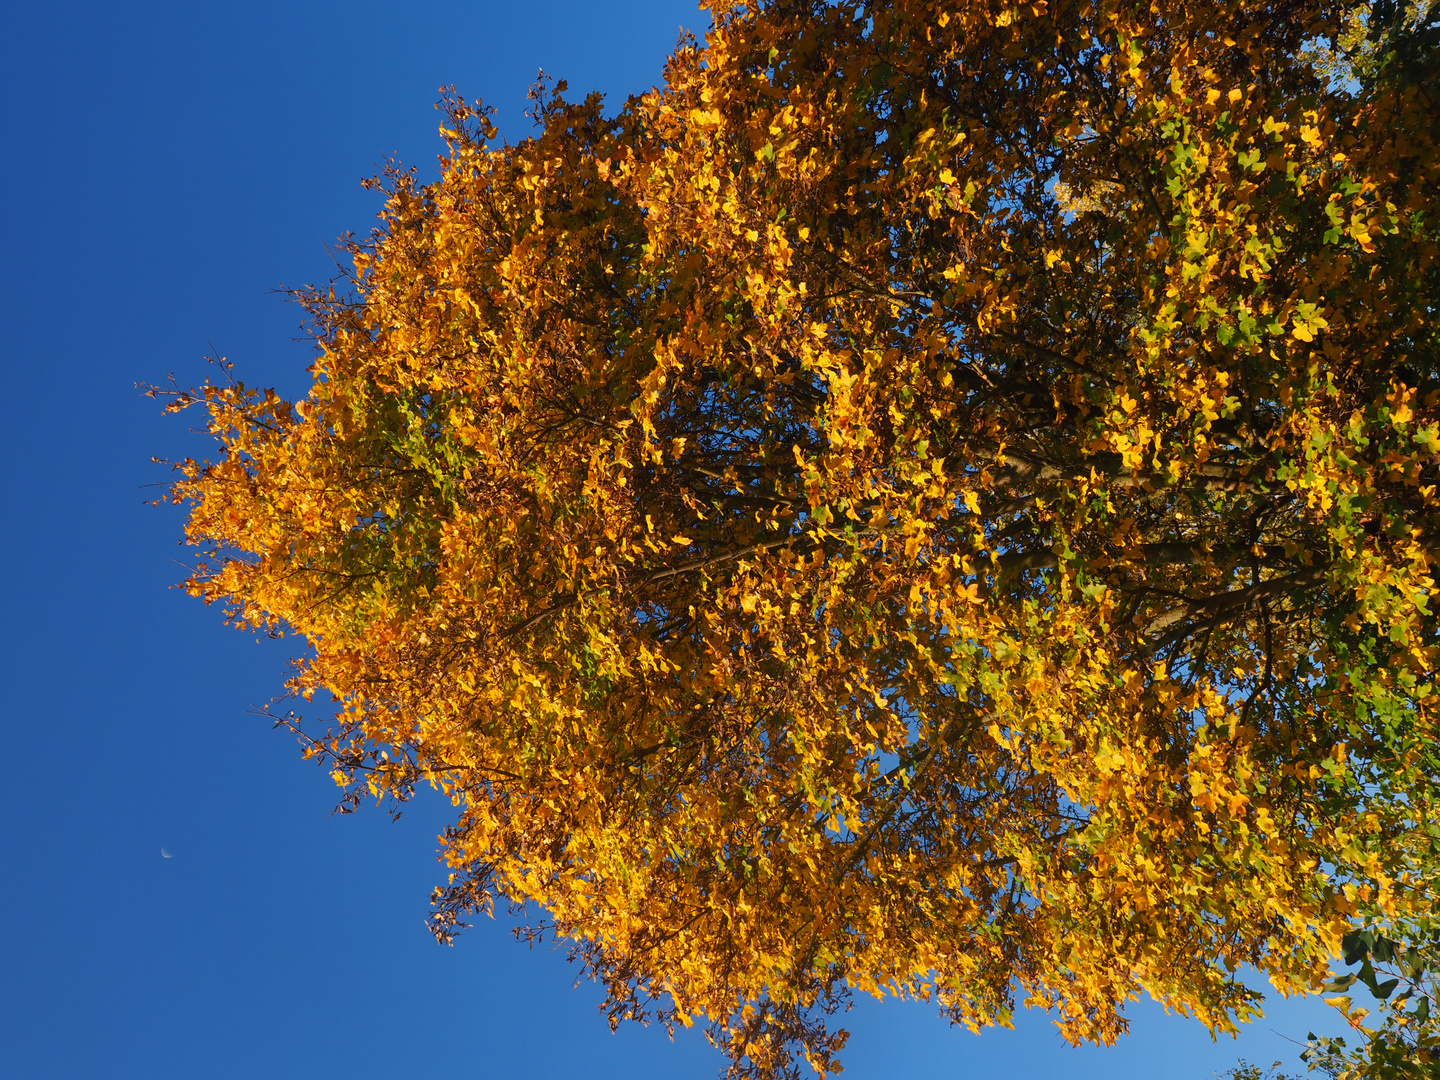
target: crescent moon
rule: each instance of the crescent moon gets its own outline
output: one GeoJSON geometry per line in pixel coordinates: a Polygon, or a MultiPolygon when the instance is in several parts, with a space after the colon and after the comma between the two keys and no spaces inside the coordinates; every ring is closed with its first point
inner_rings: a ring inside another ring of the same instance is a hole
{"type": "Polygon", "coordinates": [[[166,859],[170,859],[174,857],[166,848],[162,847],[161,852],[162,857],[166,859]]]}

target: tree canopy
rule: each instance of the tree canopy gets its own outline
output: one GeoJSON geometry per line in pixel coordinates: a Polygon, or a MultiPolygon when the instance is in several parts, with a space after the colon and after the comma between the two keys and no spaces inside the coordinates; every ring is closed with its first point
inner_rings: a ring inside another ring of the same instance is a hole
{"type": "Polygon", "coordinates": [[[319,349],[303,401],[222,379],[173,399],[207,408],[219,456],[183,463],[172,491],[202,557],[187,586],[243,627],[303,636],[292,692],[337,699],[334,725],[305,739],[355,801],[437,785],[456,805],[431,922],[442,940],[498,900],[524,905],[607,987],[610,1018],[705,1024],[744,1075],[833,1069],[845,1033],[827,1018],[853,992],[926,998],[961,1025],[1004,1023],[1017,1005],[1047,1007],[1069,1039],[1113,1041],[1142,992],[1223,1032],[1256,1015],[1258,999],[1234,974],[1253,964],[1285,992],[1318,988],[1353,927],[1385,918],[1429,928],[1435,834],[1440,433],[1436,12],[1307,0],[952,0],[715,0],[710,34],[678,45],[661,86],[617,109],[540,87],[531,138],[501,143],[486,109],[447,95],[439,179],[391,170],[379,229],[349,246],[351,273],[303,295],[319,349]]]}

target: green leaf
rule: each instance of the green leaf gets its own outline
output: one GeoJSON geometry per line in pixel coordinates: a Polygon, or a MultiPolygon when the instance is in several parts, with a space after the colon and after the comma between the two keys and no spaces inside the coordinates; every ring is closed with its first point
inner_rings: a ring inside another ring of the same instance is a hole
{"type": "Polygon", "coordinates": [[[1342,941],[1343,961],[1348,965],[1356,963],[1368,954],[1370,947],[1370,933],[1365,931],[1351,931],[1345,935],[1342,941]]]}
{"type": "Polygon", "coordinates": [[[1383,936],[1378,936],[1375,940],[1372,950],[1372,955],[1377,962],[1388,963],[1392,961],[1394,957],[1395,942],[1383,936]]]}

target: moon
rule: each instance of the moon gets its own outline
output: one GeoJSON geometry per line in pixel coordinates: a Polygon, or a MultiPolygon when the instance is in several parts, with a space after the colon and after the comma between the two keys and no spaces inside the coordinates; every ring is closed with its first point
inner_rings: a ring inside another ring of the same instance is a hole
{"type": "Polygon", "coordinates": [[[161,851],[162,858],[169,859],[173,858],[173,856],[167,849],[162,846],[161,851]]]}

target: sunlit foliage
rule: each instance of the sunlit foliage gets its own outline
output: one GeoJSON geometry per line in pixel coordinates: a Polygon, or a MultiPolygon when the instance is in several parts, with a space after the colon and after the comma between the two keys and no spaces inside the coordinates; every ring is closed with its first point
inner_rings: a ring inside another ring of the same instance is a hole
{"type": "Polygon", "coordinates": [[[615,111],[540,91],[533,137],[502,145],[485,110],[448,98],[440,179],[390,174],[381,228],[351,249],[353,275],[305,298],[320,349],[303,402],[224,382],[176,398],[208,409],[219,458],[183,464],[173,491],[203,558],[188,586],[244,627],[298,633],[309,644],[291,689],[339,699],[336,727],[307,743],[356,799],[438,785],[456,805],[432,922],[442,939],[498,898],[527,904],[606,987],[611,1017],[704,1023],[746,1075],[831,1068],[845,1034],[826,1018],[852,992],[926,998],[962,1025],[1004,1023],[1018,1004],[1047,1006],[1069,1039],[1110,1041],[1124,1031],[1123,1004],[1145,992],[1223,1032],[1256,1014],[1236,969],[1254,964],[1284,992],[1318,987],[1350,927],[1367,918],[1428,918],[1410,858],[1434,809],[1440,365],[1437,355],[1437,84],[1427,37],[1335,75],[1369,8],[1301,1],[719,2],[705,43],[681,42],[661,87],[615,111]]]}

